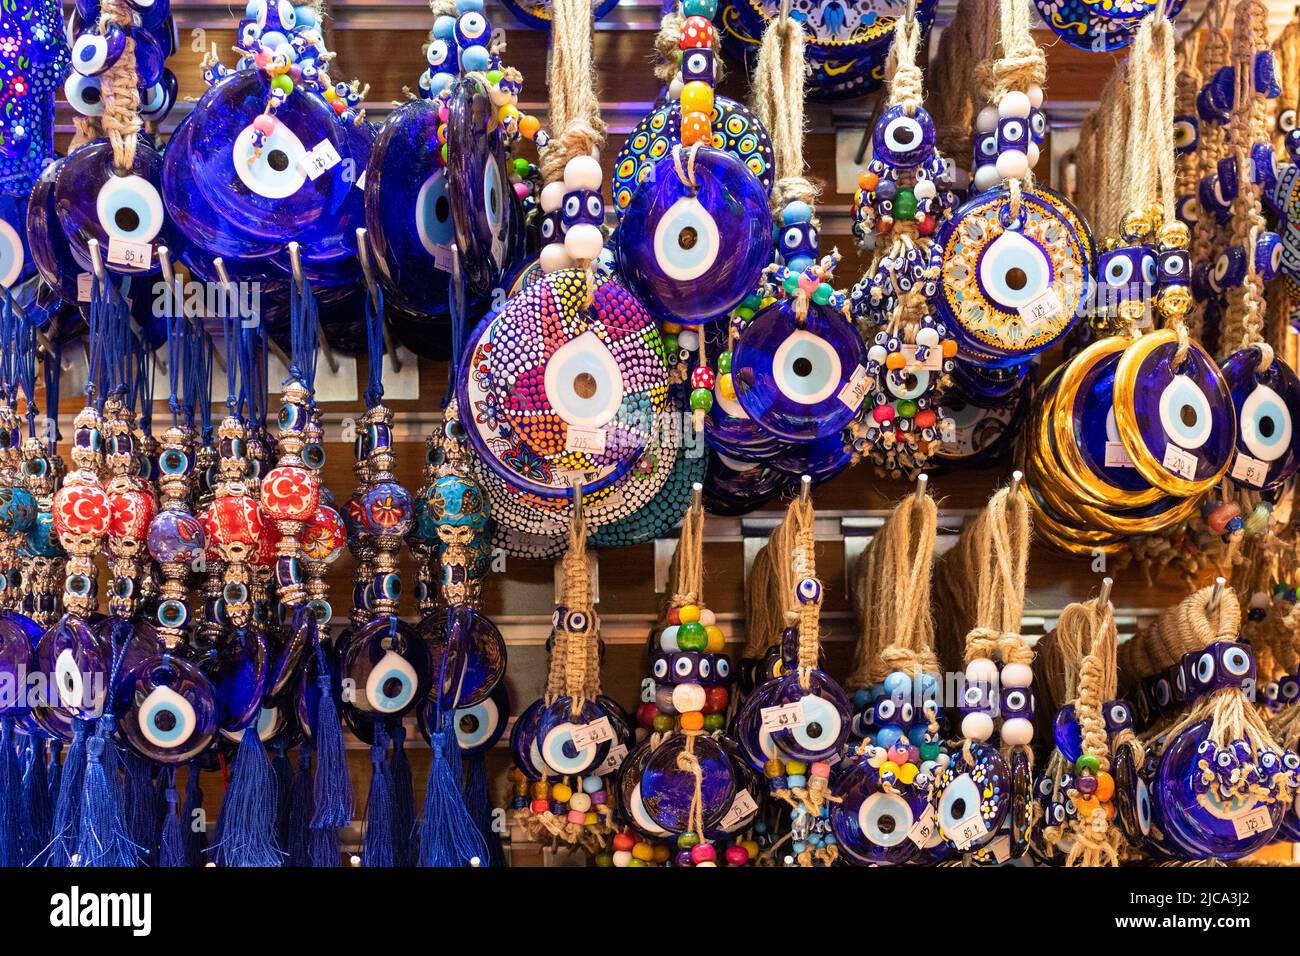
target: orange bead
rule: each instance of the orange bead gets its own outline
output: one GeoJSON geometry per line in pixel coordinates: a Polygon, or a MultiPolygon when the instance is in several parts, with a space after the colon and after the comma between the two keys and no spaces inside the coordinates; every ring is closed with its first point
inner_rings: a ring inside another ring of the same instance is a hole
{"type": "Polygon", "coordinates": [[[1112,802],[1109,802],[1102,804],[1108,821],[1113,820],[1116,814],[1116,805],[1112,802]]]}
{"type": "Polygon", "coordinates": [[[683,145],[708,144],[711,140],[712,134],[709,115],[699,112],[688,112],[683,114],[681,122],[681,138],[683,145]]]}
{"type": "Polygon", "coordinates": [[[887,355],[885,363],[887,368],[892,369],[899,369],[903,367],[906,361],[902,352],[892,352],[887,355]]]}
{"type": "Polygon", "coordinates": [[[698,731],[703,728],[704,718],[702,713],[698,711],[689,711],[691,712],[682,713],[679,718],[681,729],[684,731],[698,731]]]}
{"type": "Polygon", "coordinates": [[[525,138],[530,140],[534,138],[536,134],[540,129],[540,122],[536,117],[529,115],[523,115],[519,122],[519,130],[521,135],[525,138]]]}
{"type": "Polygon", "coordinates": [[[1101,806],[1100,801],[1094,796],[1085,796],[1081,795],[1075,799],[1075,803],[1078,813],[1081,818],[1086,820],[1097,809],[1101,806]]]}
{"type": "Polygon", "coordinates": [[[1110,801],[1115,792],[1115,785],[1113,777],[1107,772],[1103,771],[1097,771],[1096,776],[1097,785],[1094,795],[1097,799],[1104,803],[1110,801]]]}
{"type": "Polygon", "coordinates": [[[942,341],[941,346],[942,355],[946,358],[951,358],[956,355],[958,349],[956,340],[950,339],[942,341]]]}
{"type": "Polygon", "coordinates": [[[879,177],[874,172],[864,171],[858,176],[858,184],[860,188],[866,191],[874,191],[879,182],[879,177]]]}
{"type": "Polygon", "coordinates": [[[707,115],[711,113],[714,105],[714,95],[712,87],[706,82],[697,80],[686,83],[682,88],[680,94],[680,107],[683,112],[688,113],[698,112],[707,115]]]}

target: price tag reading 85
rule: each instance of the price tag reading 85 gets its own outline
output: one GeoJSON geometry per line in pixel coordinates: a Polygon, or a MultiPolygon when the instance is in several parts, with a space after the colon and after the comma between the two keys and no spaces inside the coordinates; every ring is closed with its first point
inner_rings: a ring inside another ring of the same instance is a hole
{"type": "Polygon", "coordinates": [[[804,722],[803,708],[798,700],[782,705],[763,707],[760,712],[762,729],[769,732],[773,732],[785,729],[802,726],[804,722]]]}

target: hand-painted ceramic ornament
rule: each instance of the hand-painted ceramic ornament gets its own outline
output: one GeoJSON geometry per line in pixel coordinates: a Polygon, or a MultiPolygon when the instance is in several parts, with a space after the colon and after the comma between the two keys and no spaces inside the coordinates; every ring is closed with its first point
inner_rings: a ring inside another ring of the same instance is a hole
{"type": "MultiPolygon", "coordinates": [[[[548,0],[506,0],[505,5],[516,18],[524,25],[534,29],[547,30],[551,28],[552,16],[548,0]]],[[[601,20],[611,12],[617,5],[618,0],[595,0],[592,4],[592,14],[595,20],[601,20]]]]}
{"type": "MultiPolygon", "coordinates": [[[[809,58],[815,60],[829,59],[846,60],[887,49],[897,20],[901,14],[899,6],[891,0],[847,3],[824,0],[795,0],[788,9],[775,0],[741,0],[737,5],[738,15],[752,35],[761,36],[769,22],[786,11],[804,27],[809,58]]],[[[916,16],[923,32],[927,29],[933,17],[936,4],[931,0],[917,4],[916,16]]]]}
{"type": "Polygon", "coordinates": [[[1296,448],[1300,435],[1293,425],[1300,413],[1300,381],[1287,363],[1276,359],[1263,371],[1259,370],[1260,352],[1255,348],[1247,348],[1234,353],[1224,360],[1222,368],[1237,416],[1236,454],[1230,469],[1231,476],[1242,486],[1253,489],[1273,489],[1294,475],[1300,464],[1300,451],[1296,448]]]}
{"type": "Polygon", "coordinates": [[[756,425],[787,442],[813,442],[842,430],[857,414],[865,393],[854,384],[865,380],[866,349],[859,335],[843,316],[823,306],[811,305],[801,322],[789,300],[781,300],[760,311],[744,330],[736,346],[731,366],[739,403],[756,425]]]}
{"type": "MultiPolygon", "coordinates": [[[[1116,4],[1106,11],[1102,4],[1090,3],[1086,0],[1034,0],[1041,18],[1057,35],[1071,45],[1088,52],[1110,52],[1122,49],[1131,44],[1139,23],[1154,6],[1144,3],[1116,4]]],[[[1166,8],[1166,16],[1171,20],[1176,19],[1186,0],[1174,0],[1166,8]]]]}
{"type": "Polygon", "coordinates": [[[942,464],[957,465],[983,461],[1001,454],[1008,446],[1026,417],[1033,394],[1033,382],[1026,378],[1017,389],[1004,399],[991,405],[978,404],[967,400],[959,388],[946,391],[940,406],[940,417],[952,422],[951,428],[943,430],[941,445],[935,457],[942,464]]]}
{"type": "MultiPolygon", "coordinates": [[[[612,189],[615,210],[621,220],[639,186],[648,178],[660,160],[670,159],[673,148],[681,142],[681,104],[675,100],[658,107],[642,119],[627,137],[615,160],[612,189]]],[[[770,190],[773,182],[774,157],[770,137],[757,118],[746,106],[725,96],[715,94],[710,126],[713,133],[709,146],[729,153],[750,170],[766,190],[770,190]]]]}
{"type": "Polygon", "coordinates": [[[1011,801],[1011,781],[1009,767],[996,748],[986,744],[972,743],[969,748],[971,758],[969,763],[962,752],[954,754],[949,763],[938,771],[932,793],[937,826],[944,839],[961,852],[983,846],[992,840],[1010,809],[1011,801]]]}
{"type": "Polygon", "coordinates": [[[949,331],[956,337],[962,354],[977,362],[1002,366],[1025,361],[1058,341],[1075,322],[1092,271],[1093,245],[1087,226],[1069,201],[1045,187],[1037,186],[1022,191],[1018,216],[1012,220],[1011,203],[1005,186],[972,197],[944,222],[935,238],[943,253],[943,286],[936,305],[949,331]]]}
{"type": "Polygon", "coordinates": [[[913,829],[929,807],[929,787],[898,783],[887,787],[881,786],[879,769],[863,757],[837,773],[832,792],[842,800],[832,804],[830,812],[831,821],[841,852],[858,865],[898,865],[911,861],[923,847],[913,829]]]}
{"type": "Polygon", "coordinates": [[[577,269],[550,273],[504,307],[469,344],[459,375],[458,398],[472,448],[493,472],[518,489],[548,498],[570,498],[572,473],[584,475],[584,494],[599,492],[625,473],[641,454],[663,410],[668,388],[661,341],[648,312],[616,282],[596,274],[591,306],[585,305],[587,277],[577,269]]]}

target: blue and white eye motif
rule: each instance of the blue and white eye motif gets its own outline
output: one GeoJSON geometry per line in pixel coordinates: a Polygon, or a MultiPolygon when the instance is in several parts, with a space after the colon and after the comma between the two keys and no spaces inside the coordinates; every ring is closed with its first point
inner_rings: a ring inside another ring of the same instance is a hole
{"type": "Polygon", "coordinates": [[[238,31],[239,45],[242,50],[255,50],[261,35],[261,27],[255,20],[249,19],[242,22],[238,31]]]}
{"type": "Polygon", "coordinates": [[[828,752],[839,745],[842,737],[843,723],[840,713],[833,703],[818,696],[809,694],[801,697],[799,701],[804,719],[801,725],[790,728],[788,732],[796,745],[803,750],[809,752],[828,752]]]}
{"type": "Polygon", "coordinates": [[[1000,120],[997,134],[999,151],[1016,150],[1026,153],[1030,140],[1030,131],[1026,119],[1018,117],[1008,117],[1000,120]]]}
{"type": "Polygon", "coordinates": [[[458,68],[458,48],[443,39],[433,39],[426,51],[426,59],[430,67],[436,72],[455,72],[458,68]]]}
{"type": "Polygon", "coordinates": [[[828,341],[807,330],[797,329],[789,334],[778,347],[772,359],[773,376],[780,392],[787,398],[804,405],[815,405],[826,400],[842,385],[842,364],[839,354],[828,341]]]}
{"type": "Polygon", "coordinates": [[[490,156],[484,166],[482,193],[483,207],[491,234],[496,237],[500,232],[505,218],[504,212],[505,208],[504,178],[496,156],[490,156]]]}
{"type": "Polygon", "coordinates": [[[566,194],[562,208],[562,218],[565,231],[578,223],[587,223],[599,226],[603,222],[604,212],[604,205],[599,193],[591,190],[579,189],[566,194]]]}
{"type": "Polygon", "coordinates": [[[694,48],[683,51],[681,63],[682,82],[703,81],[712,83],[715,77],[715,69],[714,50],[706,48],[694,48]]]}
{"type": "Polygon", "coordinates": [[[566,424],[595,428],[605,426],[617,413],[623,399],[623,377],[617,362],[607,347],[593,331],[587,331],[559,347],[546,363],[543,379],[544,390],[549,404],[566,424]]]}
{"type": "Polygon", "coordinates": [[[63,706],[71,710],[81,710],[85,705],[85,689],[83,677],[72,649],[67,647],[56,657],[53,679],[58,692],[58,697],[63,706]]]}
{"type": "Polygon", "coordinates": [[[802,578],[796,586],[796,594],[799,601],[805,604],[815,603],[822,598],[822,585],[816,578],[802,578]]]}
{"type": "Polygon", "coordinates": [[[1116,700],[1108,703],[1105,713],[1105,721],[1108,731],[1113,734],[1132,726],[1132,719],[1129,706],[1125,701],[1116,700]]]}
{"type": "Polygon", "coordinates": [[[864,836],[871,844],[881,847],[895,846],[906,840],[913,824],[913,814],[909,804],[900,794],[878,791],[863,801],[858,810],[858,823],[864,836]]]}
{"type": "Polygon", "coordinates": [[[1262,232],[1257,237],[1254,253],[1256,271],[1262,280],[1269,281],[1276,276],[1281,266],[1283,249],[1280,237],[1274,232],[1262,232]]]}
{"type": "Polygon", "coordinates": [[[1161,424],[1170,441],[1184,449],[1193,450],[1205,444],[1213,430],[1212,410],[1208,399],[1193,379],[1186,375],[1175,375],[1160,395],[1158,404],[1161,424]]]}
{"type": "Polygon", "coordinates": [[[1214,676],[1216,668],[1215,657],[1213,653],[1206,652],[1199,657],[1195,666],[1195,676],[1198,682],[1204,685],[1208,685],[1212,680],[1214,676]]]}
{"type": "Polygon", "coordinates": [[[1041,108],[1032,108],[1029,117],[1029,125],[1032,142],[1040,145],[1045,141],[1048,125],[1046,114],[1041,108]]]}
{"type": "Polygon", "coordinates": [[[366,697],[373,709],[383,714],[396,714],[413,704],[418,681],[417,675],[411,664],[397,652],[388,649],[380,660],[371,670],[367,678],[365,687],[366,697]]]}
{"type": "Polygon", "coordinates": [[[731,676],[731,666],[729,658],[725,655],[719,655],[715,658],[714,667],[716,678],[718,682],[727,682],[731,676]]]}
{"type": "Polygon", "coordinates": [[[255,157],[253,145],[256,132],[251,124],[236,137],[232,150],[232,160],[238,178],[252,193],[270,199],[281,199],[294,195],[308,179],[302,161],[308,152],[297,136],[283,122],[276,122],[274,130],[267,136],[259,153],[255,157]]]}
{"type": "Polygon", "coordinates": [[[1174,142],[1176,153],[1182,155],[1197,149],[1199,134],[1199,126],[1197,118],[1191,115],[1180,114],[1174,117],[1174,142]]]}
{"type": "Polygon", "coordinates": [[[125,49],[125,34],[119,25],[109,22],[101,33],[97,28],[83,33],[77,37],[72,46],[72,67],[79,74],[86,76],[99,76],[116,63],[125,49]]]}
{"type": "Polygon", "coordinates": [[[1253,657],[1249,651],[1240,645],[1230,644],[1223,650],[1221,660],[1223,670],[1234,677],[1244,677],[1249,674],[1254,665],[1253,657]]]}
{"type": "Polygon", "coordinates": [[[483,44],[488,35],[489,29],[487,20],[480,12],[472,11],[461,15],[457,20],[455,26],[455,37],[457,44],[461,47],[483,44]]]}
{"type": "Polygon", "coordinates": [[[998,146],[996,133],[990,133],[978,139],[975,144],[974,166],[978,168],[995,163],[998,153],[998,146]]]}
{"type": "Polygon", "coordinates": [[[662,681],[669,675],[669,663],[667,658],[663,656],[658,656],[654,661],[652,668],[652,675],[658,681],[662,681]]]}
{"type": "Polygon", "coordinates": [[[160,748],[171,749],[184,745],[196,728],[197,720],[194,708],[188,700],[167,686],[157,686],[139,706],[137,716],[140,730],[145,739],[160,748]]]}
{"type": "Polygon", "coordinates": [[[873,722],[878,726],[889,724],[894,722],[897,715],[898,709],[896,702],[889,698],[881,698],[874,703],[874,715],[873,722]]]}
{"type": "Polygon", "coordinates": [[[9,288],[21,277],[26,259],[22,236],[7,222],[0,218],[0,288],[9,288]]]}
{"type": "Polygon", "coordinates": [[[981,256],[978,267],[979,281],[994,307],[1009,312],[1015,312],[1040,298],[1049,291],[1053,278],[1051,263],[1044,251],[1033,241],[1016,231],[1006,230],[990,243],[981,256]]]}
{"type": "Polygon", "coordinates": [[[135,175],[120,176],[110,175],[99,191],[96,201],[97,216],[100,224],[109,238],[137,242],[150,242],[157,236],[164,223],[164,208],[161,196],[155,186],[146,179],[135,175]]]}
{"type": "Polygon", "coordinates": [[[914,166],[920,163],[935,143],[935,129],[933,121],[926,111],[919,108],[910,116],[902,105],[888,108],[877,122],[873,130],[873,157],[891,166],[899,167],[914,166]]]}
{"type": "Polygon", "coordinates": [[[494,696],[490,696],[475,706],[456,710],[453,719],[457,740],[462,751],[474,751],[483,747],[486,742],[492,738],[504,718],[494,696]]]}
{"type": "Polygon", "coordinates": [[[679,682],[691,681],[695,677],[696,669],[694,657],[691,653],[681,653],[676,655],[672,663],[673,677],[679,682]]]}
{"type": "Polygon", "coordinates": [[[577,726],[570,722],[562,722],[549,731],[539,745],[540,756],[546,765],[555,773],[568,775],[581,773],[588,769],[595,761],[598,748],[594,743],[578,749],[574,742],[574,733],[577,726]]]}
{"type": "Polygon", "coordinates": [[[64,82],[64,92],[66,100],[81,116],[98,116],[103,114],[104,110],[100,80],[96,77],[87,77],[73,71],[64,82]]]}
{"type": "Polygon", "coordinates": [[[688,196],[676,200],[660,218],[653,235],[653,249],[655,262],[667,277],[680,281],[688,281],[702,277],[713,268],[721,252],[721,245],[718,224],[705,206],[696,197],[688,196]]]}
{"type": "Polygon", "coordinates": [[[1186,285],[1190,277],[1190,264],[1187,251],[1179,249],[1160,251],[1157,272],[1157,279],[1161,286],[1178,285],[1186,285]]]}
{"type": "Polygon", "coordinates": [[[1292,444],[1292,421],[1290,411],[1280,394],[1267,385],[1257,384],[1243,403],[1239,415],[1239,425],[1242,442],[1253,456],[1263,461],[1272,462],[1287,454],[1292,444]]]}
{"type": "Polygon", "coordinates": [[[923,369],[892,370],[885,378],[886,388],[891,395],[900,400],[917,400],[928,392],[932,372],[923,369]]]}
{"type": "Polygon", "coordinates": [[[780,235],[781,253],[787,261],[797,257],[814,255],[818,248],[818,237],[816,229],[811,223],[793,223],[782,228],[780,235]]]}
{"type": "Polygon", "coordinates": [[[453,240],[454,225],[452,220],[451,205],[446,175],[442,170],[438,170],[426,179],[418,192],[415,205],[416,228],[421,244],[430,255],[436,255],[440,247],[444,248],[450,245],[453,240]]]}
{"type": "Polygon", "coordinates": [[[962,774],[954,779],[943,791],[938,807],[938,820],[940,827],[946,835],[951,835],[956,829],[958,825],[980,811],[980,796],[979,789],[969,774],[962,774]]]}

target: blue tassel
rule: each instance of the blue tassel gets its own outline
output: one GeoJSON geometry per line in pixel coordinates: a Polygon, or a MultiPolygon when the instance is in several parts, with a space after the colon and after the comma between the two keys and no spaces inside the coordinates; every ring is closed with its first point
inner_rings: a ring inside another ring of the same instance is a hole
{"type": "Polygon", "coordinates": [[[311,750],[304,744],[299,746],[297,754],[298,768],[292,778],[288,803],[289,814],[286,847],[288,855],[287,864],[292,867],[310,867],[310,823],[313,811],[312,799],[311,750]]]}
{"type": "Polygon", "coordinates": [[[22,854],[23,865],[27,865],[36,859],[49,843],[52,825],[52,804],[48,784],[45,756],[45,738],[30,732],[27,738],[26,759],[22,784],[23,804],[25,809],[22,854]]]}
{"type": "Polygon", "coordinates": [[[475,857],[481,863],[488,858],[488,850],[482,835],[466,808],[460,787],[461,770],[459,745],[452,724],[448,721],[431,736],[432,759],[421,830],[420,864],[427,867],[469,867],[475,857]]]}
{"type": "Polygon", "coordinates": [[[393,831],[395,866],[414,867],[418,862],[418,835],[416,831],[416,811],[412,770],[405,748],[406,730],[404,725],[398,723],[392,729],[393,749],[390,767],[394,800],[393,831]]]}
{"type": "Polygon", "coordinates": [[[51,841],[45,860],[46,865],[57,867],[72,866],[72,857],[77,851],[81,820],[81,809],[86,760],[86,743],[87,723],[79,718],[72,718],[72,739],[60,772],[50,774],[57,779],[58,790],[55,802],[51,841]]]}
{"type": "Polygon", "coordinates": [[[156,862],[161,836],[158,794],[152,779],[152,764],[145,758],[127,747],[123,760],[126,777],[126,802],[125,807],[128,833],[132,842],[142,848],[142,862],[150,866],[156,862]]]}
{"type": "Polygon", "coordinates": [[[309,830],[310,838],[309,854],[310,858],[310,866],[316,868],[336,868],[341,866],[341,857],[336,828],[319,828],[309,830]]]}
{"type": "Polygon", "coordinates": [[[22,809],[21,804],[21,770],[18,759],[14,732],[15,718],[7,713],[0,721],[0,866],[11,867],[23,865],[21,858],[22,809]]]}
{"type": "Polygon", "coordinates": [[[135,867],[144,849],[130,840],[124,808],[125,795],[120,770],[120,756],[112,740],[115,719],[108,713],[98,719],[95,735],[86,742],[86,763],[83,786],[80,838],[78,842],[79,865],[91,867],[135,867]]]}
{"type": "Polygon", "coordinates": [[[203,794],[201,788],[201,771],[197,762],[191,762],[187,769],[187,781],[182,816],[182,830],[185,840],[186,865],[193,867],[202,867],[207,848],[206,824],[200,826],[199,821],[204,819],[203,810],[203,794]]]}
{"type": "Polygon", "coordinates": [[[371,747],[372,776],[366,804],[362,862],[364,866],[390,868],[394,865],[393,826],[394,811],[392,785],[387,764],[387,736],[381,727],[375,727],[374,743],[371,747]]]}
{"type": "Polygon", "coordinates": [[[275,778],[255,722],[245,728],[232,767],[230,783],[225,793],[217,825],[219,837],[211,849],[218,866],[228,867],[272,867],[282,865],[282,854],[276,843],[276,807],[275,778]]]}
{"type": "Polygon", "coordinates": [[[344,740],[336,703],[331,670],[325,656],[323,645],[317,643],[317,680],[320,691],[315,733],[316,763],[314,786],[314,812],[311,825],[313,829],[331,828],[336,829],[350,824],[353,816],[353,793],[349,774],[344,740]]]}
{"type": "Polygon", "coordinates": [[[288,757],[287,748],[282,738],[271,743],[272,759],[272,769],[275,780],[276,792],[276,823],[277,845],[287,850],[289,841],[290,792],[293,784],[294,772],[293,766],[288,757]]]}
{"type": "Polygon", "coordinates": [[[464,760],[464,795],[467,809],[483,836],[488,849],[488,856],[483,862],[484,866],[501,867],[505,863],[504,854],[499,836],[493,830],[493,812],[484,753],[475,753],[464,760]]]}
{"type": "Polygon", "coordinates": [[[162,824],[161,841],[158,866],[168,868],[187,867],[186,843],[180,813],[178,812],[179,794],[176,788],[175,769],[171,768],[165,774],[165,785],[164,796],[165,810],[162,824]]]}
{"type": "Polygon", "coordinates": [[[50,741],[50,758],[47,767],[48,797],[52,813],[60,788],[62,768],[63,740],[55,738],[50,741]]]}

